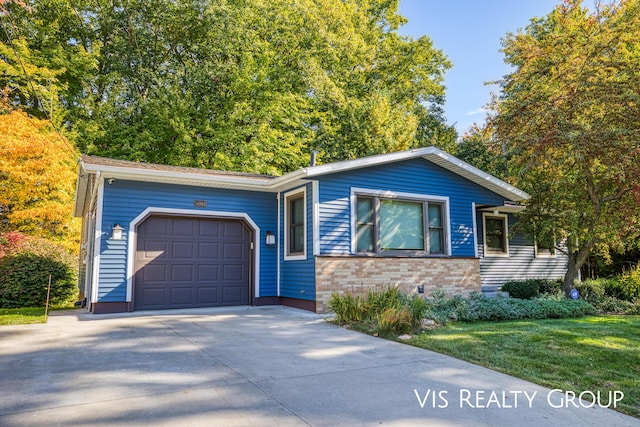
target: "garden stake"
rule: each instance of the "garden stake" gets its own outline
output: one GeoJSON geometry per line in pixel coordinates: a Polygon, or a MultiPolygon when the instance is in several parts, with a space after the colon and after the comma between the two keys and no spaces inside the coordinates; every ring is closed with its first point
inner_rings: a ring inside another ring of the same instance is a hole
{"type": "Polygon", "coordinates": [[[48,320],[48,310],[50,294],[51,286],[52,275],[50,274],[49,276],[48,289],[45,307],[45,324],[48,320]]]}

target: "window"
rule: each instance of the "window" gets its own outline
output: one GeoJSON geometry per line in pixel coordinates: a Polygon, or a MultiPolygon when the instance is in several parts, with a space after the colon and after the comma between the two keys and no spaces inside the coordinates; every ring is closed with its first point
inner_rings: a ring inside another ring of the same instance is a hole
{"type": "Polygon", "coordinates": [[[555,239],[551,239],[547,240],[543,239],[539,240],[536,239],[535,244],[535,257],[555,257],[555,239]]]}
{"type": "Polygon", "coordinates": [[[490,215],[485,213],[483,214],[484,230],[484,241],[485,255],[504,255],[508,256],[507,215],[496,214],[490,215]]]}
{"type": "Polygon", "coordinates": [[[305,190],[285,197],[286,208],[285,212],[286,230],[286,253],[287,257],[305,257],[306,249],[306,213],[305,190]]]}
{"type": "Polygon", "coordinates": [[[420,200],[407,200],[361,195],[357,195],[356,200],[356,237],[355,248],[357,253],[376,253],[397,251],[436,254],[444,254],[446,246],[445,237],[445,224],[444,203],[420,200]]]}

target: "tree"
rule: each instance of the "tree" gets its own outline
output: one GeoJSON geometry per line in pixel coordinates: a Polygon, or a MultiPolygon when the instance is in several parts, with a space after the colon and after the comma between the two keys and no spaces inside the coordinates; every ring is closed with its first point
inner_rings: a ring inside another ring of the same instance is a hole
{"type": "Polygon", "coordinates": [[[619,0],[606,5],[597,4],[593,13],[583,7],[580,0],[567,0],[542,19],[533,19],[523,32],[509,35],[502,41],[506,62],[516,68],[503,81],[494,119],[497,140],[506,146],[515,167],[517,184],[531,195],[520,221],[538,239],[555,239],[568,254],[568,267],[564,280],[563,290],[568,297],[576,273],[594,249],[621,246],[638,236],[640,228],[640,72],[640,2],[636,0],[619,0]]]}
{"type": "Polygon", "coordinates": [[[495,140],[494,133],[494,128],[491,121],[487,121],[484,125],[480,126],[475,124],[463,135],[462,139],[455,147],[454,155],[464,161],[492,175],[501,179],[505,179],[508,174],[507,168],[508,164],[507,159],[500,144],[495,140]]]}
{"type": "Polygon", "coordinates": [[[444,102],[443,74],[451,64],[426,36],[416,40],[398,35],[396,29],[406,21],[397,14],[398,0],[300,0],[294,8],[289,1],[186,0],[179,2],[163,0],[132,0],[125,2],[89,2],[78,10],[85,27],[92,30],[91,42],[85,50],[99,53],[99,61],[83,102],[83,111],[75,118],[79,148],[85,152],[126,159],[169,164],[279,174],[307,165],[310,150],[318,150],[321,162],[405,149],[452,138],[443,130],[427,139],[415,136],[420,123],[426,123],[434,129],[446,128],[437,108],[444,102]]]}
{"type": "Polygon", "coordinates": [[[76,171],[76,154],[64,138],[52,130],[48,121],[28,117],[26,113],[18,111],[0,115],[0,231],[10,231],[17,230],[33,235],[64,243],[67,249],[78,252],[79,223],[72,216],[76,171]]]}

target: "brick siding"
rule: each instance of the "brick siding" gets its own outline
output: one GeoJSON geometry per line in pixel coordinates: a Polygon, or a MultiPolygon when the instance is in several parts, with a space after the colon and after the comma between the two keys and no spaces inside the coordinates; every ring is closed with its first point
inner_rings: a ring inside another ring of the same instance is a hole
{"type": "Polygon", "coordinates": [[[475,258],[441,258],[359,257],[350,256],[340,257],[316,257],[316,311],[320,313],[327,311],[327,303],[334,292],[339,294],[350,293],[357,295],[366,295],[369,290],[383,289],[389,286],[396,286],[405,294],[415,294],[419,285],[424,285],[424,294],[428,296],[437,289],[443,289],[448,295],[461,294],[466,295],[473,291],[481,292],[481,281],[479,260],[475,258]]]}

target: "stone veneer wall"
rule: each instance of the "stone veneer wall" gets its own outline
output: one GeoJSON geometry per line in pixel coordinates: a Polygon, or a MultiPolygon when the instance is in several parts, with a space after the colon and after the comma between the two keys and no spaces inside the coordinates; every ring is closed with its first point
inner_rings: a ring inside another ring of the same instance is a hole
{"type": "Polygon", "coordinates": [[[424,295],[429,296],[434,290],[443,289],[448,295],[459,294],[467,294],[473,291],[481,292],[481,280],[479,258],[418,258],[382,257],[331,256],[316,258],[316,311],[320,313],[327,311],[327,303],[334,292],[341,294],[349,292],[356,295],[366,295],[369,290],[382,289],[389,286],[395,286],[408,295],[417,293],[417,286],[424,285],[424,295]]]}

